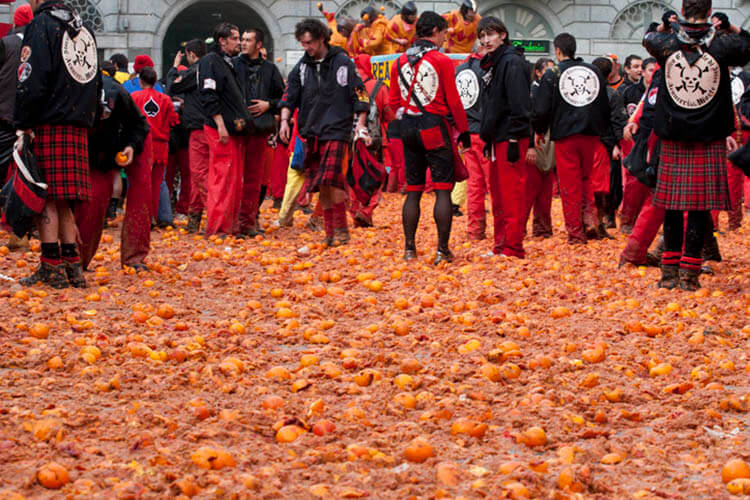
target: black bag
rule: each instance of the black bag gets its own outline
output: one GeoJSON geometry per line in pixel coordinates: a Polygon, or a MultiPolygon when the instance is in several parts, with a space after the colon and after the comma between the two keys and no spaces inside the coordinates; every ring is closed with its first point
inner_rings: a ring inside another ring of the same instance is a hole
{"type": "Polygon", "coordinates": [[[633,148],[624,161],[625,168],[640,182],[653,191],[656,187],[657,175],[661,146],[661,139],[657,139],[649,155],[649,137],[640,135],[636,137],[633,148]]]}
{"type": "Polygon", "coordinates": [[[11,227],[14,234],[20,238],[24,237],[33,229],[35,217],[42,213],[47,196],[47,186],[44,182],[44,178],[29,147],[30,137],[24,134],[20,151],[14,150],[13,155],[16,167],[9,181],[2,189],[1,193],[5,200],[4,205],[4,210],[6,221],[11,227]]]}

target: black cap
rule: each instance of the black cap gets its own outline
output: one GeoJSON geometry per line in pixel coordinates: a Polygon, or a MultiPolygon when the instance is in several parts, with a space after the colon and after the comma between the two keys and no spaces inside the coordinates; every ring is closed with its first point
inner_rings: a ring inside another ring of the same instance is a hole
{"type": "Polygon", "coordinates": [[[417,13],[417,9],[416,5],[413,1],[409,1],[405,3],[401,9],[401,14],[404,15],[416,15],[417,13]]]}
{"type": "Polygon", "coordinates": [[[463,0],[461,6],[462,7],[467,9],[468,10],[475,10],[476,8],[475,4],[473,0],[463,0]]]}
{"type": "Polygon", "coordinates": [[[377,14],[375,8],[372,6],[366,6],[361,12],[360,16],[363,20],[366,13],[368,15],[368,19],[369,21],[373,21],[377,18],[377,14]]]}

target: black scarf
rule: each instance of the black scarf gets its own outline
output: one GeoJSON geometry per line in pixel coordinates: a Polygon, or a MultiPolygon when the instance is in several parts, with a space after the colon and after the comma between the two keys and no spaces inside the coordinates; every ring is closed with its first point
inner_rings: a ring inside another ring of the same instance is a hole
{"type": "Polygon", "coordinates": [[[505,44],[501,44],[496,50],[486,54],[482,59],[480,63],[481,68],[486,72],[492,70],[502,55],[508,50],[509,46],[505,44]]]}

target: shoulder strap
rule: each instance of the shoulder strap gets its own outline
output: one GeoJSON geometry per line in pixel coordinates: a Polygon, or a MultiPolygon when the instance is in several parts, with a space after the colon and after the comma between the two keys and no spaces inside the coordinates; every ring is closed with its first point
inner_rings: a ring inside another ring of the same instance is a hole
{"type": "Polygon", "coordinates": [[[428,113],[427,112],[419,99],[413,92],[415,83],[416,83],[418,72],[418,68],[422,60],[421,58],[413,68],[413,76],[411,84],[407,82],[401,71],[401,61],[398,62],[398,74],[401,81],[403,83],[409,87],[406,104],[407,109],[412,98],[420,111],[424,114],[428,113]]]}
{"type": "Polygon", "coordinates": [[[370,97],[370,102],[374,102],[374,100],[377,95],[384,84],[382,81],[378,80],[375,85],[369,97],[370,97]]]}

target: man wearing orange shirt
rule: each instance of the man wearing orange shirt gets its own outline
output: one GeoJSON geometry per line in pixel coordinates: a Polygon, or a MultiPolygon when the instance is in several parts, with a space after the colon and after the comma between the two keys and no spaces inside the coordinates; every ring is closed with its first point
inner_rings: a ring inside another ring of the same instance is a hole
{"type": "Polygon", "coordinates": [[[374,7],[369,6],[362,10],[361,16],[363,21],[364,27],[359,34],[359,40],[361,48],[360,53],[364,53],[373,56],[393,53],[394,51],[386,36],[389,26],[388,20],[383,16],[378,14],[374,7]]]}
{"type": "Polygon", "coordinates": [[[414,41],[416,32],[415,25],[417,18],[417,7],[413,1],[408,1],[402,8],[399,14],[395,15],[391,20],[388,26],[386,37],[391,44],[393,52],[400,53],[408,49],[414,41]]]}
{"type": "Polygon", "coordinates": [[[471,53],[477,38],[476,31],[478,22],[482,18],[477,13],[473,0],[463,0],[459,9],[442,15],[448,22],[449,28],[445,43],[443,47],[446,53],[471,53]]]}

